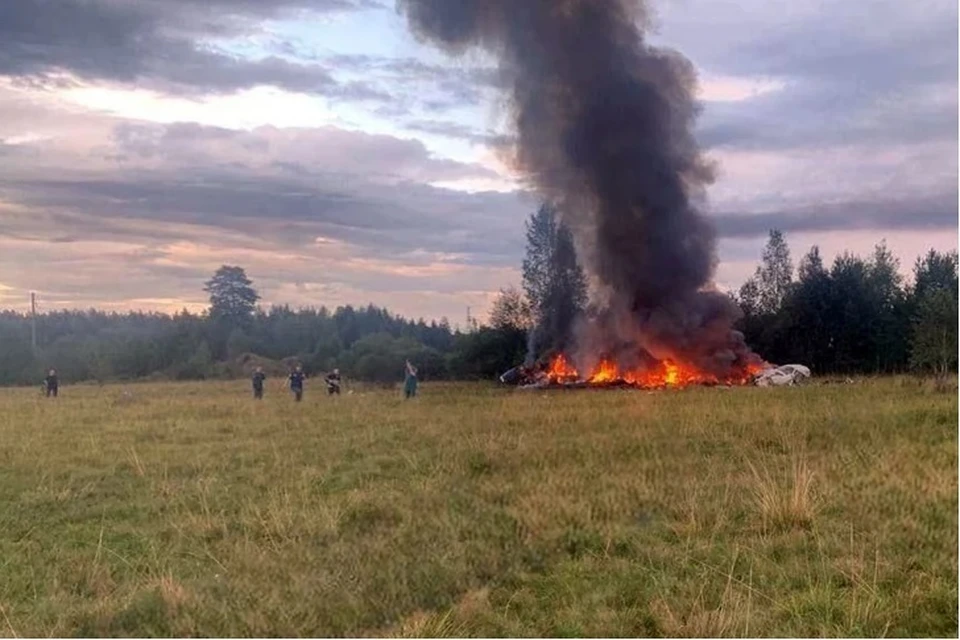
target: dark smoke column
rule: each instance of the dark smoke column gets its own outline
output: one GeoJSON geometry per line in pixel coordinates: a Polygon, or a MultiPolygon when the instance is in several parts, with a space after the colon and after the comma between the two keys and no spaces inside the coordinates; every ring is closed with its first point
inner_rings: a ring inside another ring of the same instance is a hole
{"type": "Polygon", "coordinates": [[[415,33],[456,54],[477,45],[495,56],[507,87],[517,136],[517,167],[528,184],[556,206],[572,231],[592,282],[594,311],[577,336],[581,354],[577,360],[589,368],[589,356],[609,355],[626,363],[645,351],[657,358],[672,357],[724,375],[753,356],[731,328],[737,309],[723,294],[701,291],[711,280],[715,264],[715,237],[712,227],[696,208],[713,176],[691,132],[697,112],[695,70],[682,55],[646,45],[642,25],[646,17],[643,2],[626,0],[396,0],[415,33]]]}

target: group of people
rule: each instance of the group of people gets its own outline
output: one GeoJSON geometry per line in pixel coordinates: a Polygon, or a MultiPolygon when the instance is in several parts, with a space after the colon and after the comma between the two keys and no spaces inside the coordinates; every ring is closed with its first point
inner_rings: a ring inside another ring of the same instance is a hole
{"type": "MultiPolygon", "coordinates": [[[[304,382],[307,376],[299,363],[287,378],[287,384],[296,402],[300,402],[303,396],[304,382]]],[[[416,367],[406,360],[405,364],[404,387],[404,396],[407,400],[416,396],[418,383],[416,367]]],[[[323,379],[327,387],[328,395],[340,395],[342,379],[338,368],[334,368],[331,372],[327,373],[323,379]]],[[[259,400],[263,398],[266,376],[261,366],[257,366],[252,376],[253,398],[259,400]]]]}
{"type": "MultiPolygon", "coordinates": [[[[287,383],[294,397],[295,401],[300,402],[303,396],[304,382],[307,376],[299,363],[287,378],[287,383]]],[[[408,399],[415,397],[417,392],[417,368],[407,360],[405,366],[404,389],[404,396],[408,399]]],[[[263,399],[266,376],[261,366],[257,366],[251,378],[254,399],[263,399]]],[[[43,381],[43,391],[47,397],[58,397],[59,380],[55,369],[50,369],[43,381]]],[[[338,368],[334,369],[323,377],[327,387],[328,395],[340,395],[342,378],[338,368]]]]}

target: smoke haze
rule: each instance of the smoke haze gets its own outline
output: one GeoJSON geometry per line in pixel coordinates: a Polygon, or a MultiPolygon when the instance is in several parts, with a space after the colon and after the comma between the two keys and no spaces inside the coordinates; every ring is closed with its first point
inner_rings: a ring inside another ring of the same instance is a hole
{"type": "Polygon", "coordinates": [[[516,165],[525,181],[556,207],[575,236],[576,245],[591,282],[591,310],[577,328],[575,361],[583,372],[601,355],[615,358],[622,364],[647,358],[677,358],[721,375],[755,358],[732,327],[739,311],[725,295],[703,289],[710,284],[716,263],[714,228],[699,210],[713,175],[694,138],[696,73],[689,61],[677,52],[653,47],[645,42],[646,5],[637,0],[398,0],[398,6],[417,35],[456,55],[478,46],[497,58],[517,138],[516,165]]]}

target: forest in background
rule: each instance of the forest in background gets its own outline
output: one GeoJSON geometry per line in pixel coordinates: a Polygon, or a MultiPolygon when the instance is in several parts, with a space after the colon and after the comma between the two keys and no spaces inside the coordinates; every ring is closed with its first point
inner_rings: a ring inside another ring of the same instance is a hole
{"type": "MultiPolygon", "coordinates": [[[[240,266],[222,266],[207,283],[211,304],[205,313],[108,313],[96,310],[47,312],[36,316],[36,345],[30,315],[15,311],[0,311],[0,385],[38,384],[47,368],[55,367],[64,382],[152,379],[183,380],[245,376],[257,364],[278,375],[298,361],[310,375],[339,367],[348,378],[388,384],[401,378],[405,359],[416,363],[423,379],[492,379],[528,356],[562,349],[575,319],[587,305],[586,282],[571,237],[552,209],[544,205],[528,219],[522,288],[508,287],[500,291],[486,322],[460,330],[447,322],[405,319],[377,306],[325,308],[259,307],[256,287],[240,266]]],[[[958,253],[930,251],[915,262],[910,279],[902,277],[898,260],[882,242],[868,258],[845,253],[826,266],[816,245],[801,258],[796,270],[784,235],[773,230],[755,274],[732,296],[744,313],[738,325],[753,349],[772,363],[805,363],[817,374],[868,374],[912,371],[944,375],[957,367],[958,253]]]]}

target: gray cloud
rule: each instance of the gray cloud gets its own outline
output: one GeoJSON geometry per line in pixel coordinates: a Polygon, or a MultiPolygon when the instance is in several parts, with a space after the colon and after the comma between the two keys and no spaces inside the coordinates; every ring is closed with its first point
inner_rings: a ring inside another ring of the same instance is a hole
{"type": "Polygon", "coordinates": [[[824,3],[821,11],[810,13],[800,19],[778,24],[778,28],[761,31],[731,47],[717,62],[745,74],[818,80],[849,88],[851,95],[870,93],[863,89],[894,89],[908,84],[912,86],[956,80],[957,60],[954,54],[957,44],[957,4],[943,0],[912,3],[883,0],[873,2],[870,9],[845,7],[840,2],[824,3]]]}
{"type": "MultiPolygon", "coordinates": [[[[169,225],[198,225],[235,232],[244,238],[265,239],[285,247],[308,247],[318,236],[350,244],[358,255],[405,256],[414,251],[449,253],[473,265],[515,265],[522,254],[522,221],[534,204],[525,194],[464,192],[430,186],[429,182],[494,177],[488,169],[432,156],[420,141],[334,129],[278,129],[271,127],[240,131],[188,123],[164,125],[132,122],[101,116],[83,116],[74,126],[77,131],[103,131],[110,139],[93,139],[74,149],[46,141],[0,146],[0,200],[24,208],[19,218],[7,213],[0,229],[5,236],[68,242],[76,238],[153,238],[165,242],[174,241],[185,232],[169,225]]],[[[956,227],[956,189],[934,196],[846,197],[827,205],[799,206],[784,200],[749,214],[721,212],[713,216],[722,237],[755,237],[774,227],[792,231],[856,229],[950,229],[956,227]]],[[[411,125],[439,134],[467,137],[480,133],[439,122],[415,122],[411,125]]],[[[41,123],[56,120],[34,105],[14,104],[16,128],[30,128],[25,114],[32,112],[41,123]]],[[[63,141],[78,140],[66,130],[63,141]]]]}
{"type": "Polygon", "coordinates": [[[911,93],[904,92],[895,100],[876,99],[871,103],[858,96],[845,96],[843,91],[827,87],[801,84],[787,87],[782,91],[758,97],[745,103],[713,104],[707,108],[697,136],[706,147],[751,150],[782,150],[823,147],[834,145],[860,145],[871,148],[900,144],[922,144],[955,138],[958,124],[956,87],[939,89],[939,95],[924,99],[922,88],[911,93]]]}
{"type": "Polygon", "coordinates": [[[458,64],[432,64],[416,58],[408,57],[389,57],[358,54],[336,54],[320,58],[312,58],[322,60],[334,68],[364,73],[381,73],[397,79],[404,79],[415,82],[432,81],[438,83],[441,89],[445,89],[465,100],[480,97],[475,91],[484,87],[498,87],[503,80],[495,67],[458,64]]]}
{"type": "MultiPolygon", "coordinates": [[[[517,193],[470,193],[431,186],[430,182],[497,177],[490,169],[432,156],[421,142],[331,128],[295,130],[265,127],[251,131],[238,131],[187,123],[164,125],[126,122],[98,116],[81,119],[76,125],[79,130],[113,132],[110,140],[95,139],[76,149],[53,143],[11,145],[9,165],[0,157],[0,201],[20,207],[31,215],[9,216],[0,226],[0,233],[13,237],[68,241],[72,238],[144,238],[167,229],[151,223],[210,226],[289,247],[311,246],[318,236],[352,245],[354,251],[387,258],[420,251],[456,254],[462,263],[513,265],[522,248],[522,220],[529,206],[517,193]]],[[[170,230],[174,237],[184,229],[170,230]]]]}
{"type": "Polygon", "coordinates": [[[417,112],[440,113],[486,102],[491,95],[490,90],[499,86],[502,80],[498,71],[493,67],[464,63],[433,64],[413,57],[390,57],[367,55],[332,55],[322,56],[294,46],[288,50],[299,59],[315,60],[340,73],[353,75],[382,86],[391,86],[392,101],[378,108],[378,114],[387,117],[408,117],[417,112]]]}
{"type": "Polygon", "coordinates": [[[896,0],[875,0],[867,5],[839,0],[792,4],[789,11],[776,4],[745,0],[735,6],[700,0],[687,0],[664,6],[665,37],[694,59],[705,72],[735,77],[773,78],[784,84],[783,89],[737,103],[707,103],[700,129],[702,143],[712,147],[783,150],[791,148],[857,144],[875,148],[887,144],[922,144],[930,141],[957,140],[957,3],[947,0],[907,3],[896,0]]]}
{"type": "MultiPolygon", "coordinates": [[[[73,114],[58,121],[59,138],[7,145],[13,155],[0,160],[0,283],[0,300],[9,305],[28,289],[37,288],[48,303],[56,306],[121,305],[171,309],[185,301],[203,303],[202,282],[219,263],[243,263],[269,302],[332,304],[377,302],[404,313],[438,317],[471,303],[477,309],[486,304],[486,293],[511,280],[522,248],[522,219],[535,205],[514,193],[469,193],[430,186],[429,181],[491,177],[488,169],[431,156],[421,142],[331,128],[300,130],[265,128],[237,131],[191,124],[157,125],[124,121],[106,116],[73,114]]],[[[0,138],[7,134],[0,100],[0,138]]],[[[36,108],[38,122],[50,116],[36,108]]]]}
{"type": "Polygon", "coordinates": [[[498,177],[496,173],[486,168],[431,155],[424,144],[416,139],[403,139],[388,135],[349,131],[332,127],[303,129],[264,127],[248,132],[187,123],[160,125],[121,123],[114,128],[113,146],[104,156],[125,163],[141,159],[168,163],[181,168],[190,166],[191,176],[204,175],[205,171],[231,168],[240,171],[256,166],[262,176],[274,169],[285,178],[306,179],[339,188],[358,182],[395,184],[399,182],[424,183],[455,180],[498,177]]]}
{"type": "MultiPolygon", "coordinates": [[[[101,239],[165,244],[189,238],[194,232],[181,225],[230,231],[232,247],[268,242],[277,249],[309,250],[319,238],[348,244],[351,255],[410,263],[416,253],[453,255],[455,262],[480,267],[514,267],[523,253],[522,221],[534,204],[522,194],[468,193],[442,189],[406,179],[382,181],[377,159],[388,159],[384,164],[402,164],[394,144],[411,156],[409,162],[431,165],[424,149],[382,135],[352,148],[366,148],[361,164],[369,170],[337,174],[319,158],[315,164],[305,163],[291,150],[270,139],[270,131],[238,132],[196,125],[125,125],[118,128],[117,144],[129,154],[161,161],[157,168],[117,168],[94,176],[62,171],[53,177],[29,170],[15,179],[0,180],[0,197],[31,213],[19,216],[5,215],[0,235],[36,241],[68,243],[101,239]],[[259,154],[271,149],[269,161],[257,166],[219,165],[212,152],[193,156],[180,146],[186,143],[194,152],[227,142],[233,147],[247,147],[259,154]]],[[[760,238],[772,227],[791,232],[858,230],[948,230],[957,228],[956,191],[929,197],[848,200],[810,207],[788,207],[749,214],[719,213],[712,216],[722,238],[760,238]]],[[[362,138],[365,134],[343,134],[362,138]]]]}
{"type": "Polygon", "coordinates": [[[368,0],[280,0],[260,3],[252,0],[139,0],[135,2],[114,2],[110,0],[21,0],[0,3],[0,74],[41,82],[60,72],[70,72],[85,80],[103,80],[142,85],[146,84],[169,91],[188,92],[228,92],[265,83],[291,90],[354,100],[388,100],[384,91],[359,83],[339,83],[325,65],[296,63],[277,57],[254,60],[240,59],[205,44],[211,38],[242,35],[258,31],[258,20],[304,12],[348,11],[381,6],[368,0]]]}
{"type": "Polygon", "coordinates": [[[934,196],[886,199],[863,199],[748,214],[719,213],[712,216],[722,238],[744,238],[765,236],[772,228],[788,232],[818,232],[863,230],[876,231],[904,230],[919,231],[943,231],[956,230],[958,225],[957,204],[959,193],[955,190],[934,196]]]}
{"type": "MultiPolygon", "coordinates": [[[[513,207],[518,218],[524,213],[515,196],[495,194],[464,194],[411,183],[388,188],[366,185],[358,189],[311,186],[297,182],[256,175],[234,176],[208,173],[164,180],[141,173],[117,176],[109,180],[24,180],[13,185],[0,181],[0,192],[27,207],[84,212],[98,220],[115,218],[211,225],[241,231],[255,237],[270,237],[290,246],[309,245],[317,235],[360,245],[383,254],[421,249],[425,250],[500,258],[511,265],[522,244],[508,218],[498,228],[483,211],[513,207]],[[510,231],[510,237],[494,237],[510,231]]],[[[74,219],[70,233],[82,236],[80,221],[74,219]]]]}
{"type": "Polygon", "coordinates": [[[494,147],[502,147],[512,143],[513,137],[499,134],[489,130],[483,131],[455,122],[440,120],[412,120],[404,124],[406,129],[429,134],[468,141],[472,144],[494,147]]]}
{"type": "MultiPolygon", "coordinates": [[[[394,303],[384,291],[404,296],[416,289],[498,288],[522,256],[522,220],[535,205],[525,194],[469,193],[430,186],[431,182],[491,178],[488,169],[433,156],[417,141],[330,128],[239,131],[190,124],[156,125],[39,107],[0,88],[0,268],[4,284],[25,287],[54,263],[57,277],[38,285],[91,304],[140,296],[173,297],[196,290],[208,271],[208,262],[179,262],[172,247],[193,243],[219,251],[207,260],[233,259],[254,265],[257,278],[306,301],[337,289],[364,301],[365,291],[380,291],[375,301],[394,303]],[[469,276],[401,275],[357,267],[350,260],[425,269],[440,262],[471,270],[469,276]],[[345,263],[308,261],[334,250],[345,263]]],[[[810,238],[825,232],[861,231],[872,239],[892,230],[937,240],[957,229],[957,7],[949,0],[872,0],[867,17],[862,4],[845,0],[799,1],[786,6],[761,0],[717,3],[712,0],[673,0],[662,3],[663,40],[689,55],[707,76],[775,78],[784,88],[739,101],[706,103],[698,137],[728,160],[713,191],[720,212],[711,217],[730,244],[754,247],[772,226],[810,238]]],[[[476,57],[449,66],[407,57],[341,55],[278,39],[270,57],[255,60],[237,57],[213,46],[213,40],[252,36],[269,39],[262,21],[319,12],[390,9],[391,1],[356,0],[0,0],[0,74],[25,87],[57,89],[75,77],[184,94],[230,92],[262,83],[343,100],[370,102],[369,112],[389,118],[409,131],[493,146],[509,142],[482,128],[443,119],[446,112],[486,101],[501,79],[476,57]]]]}

